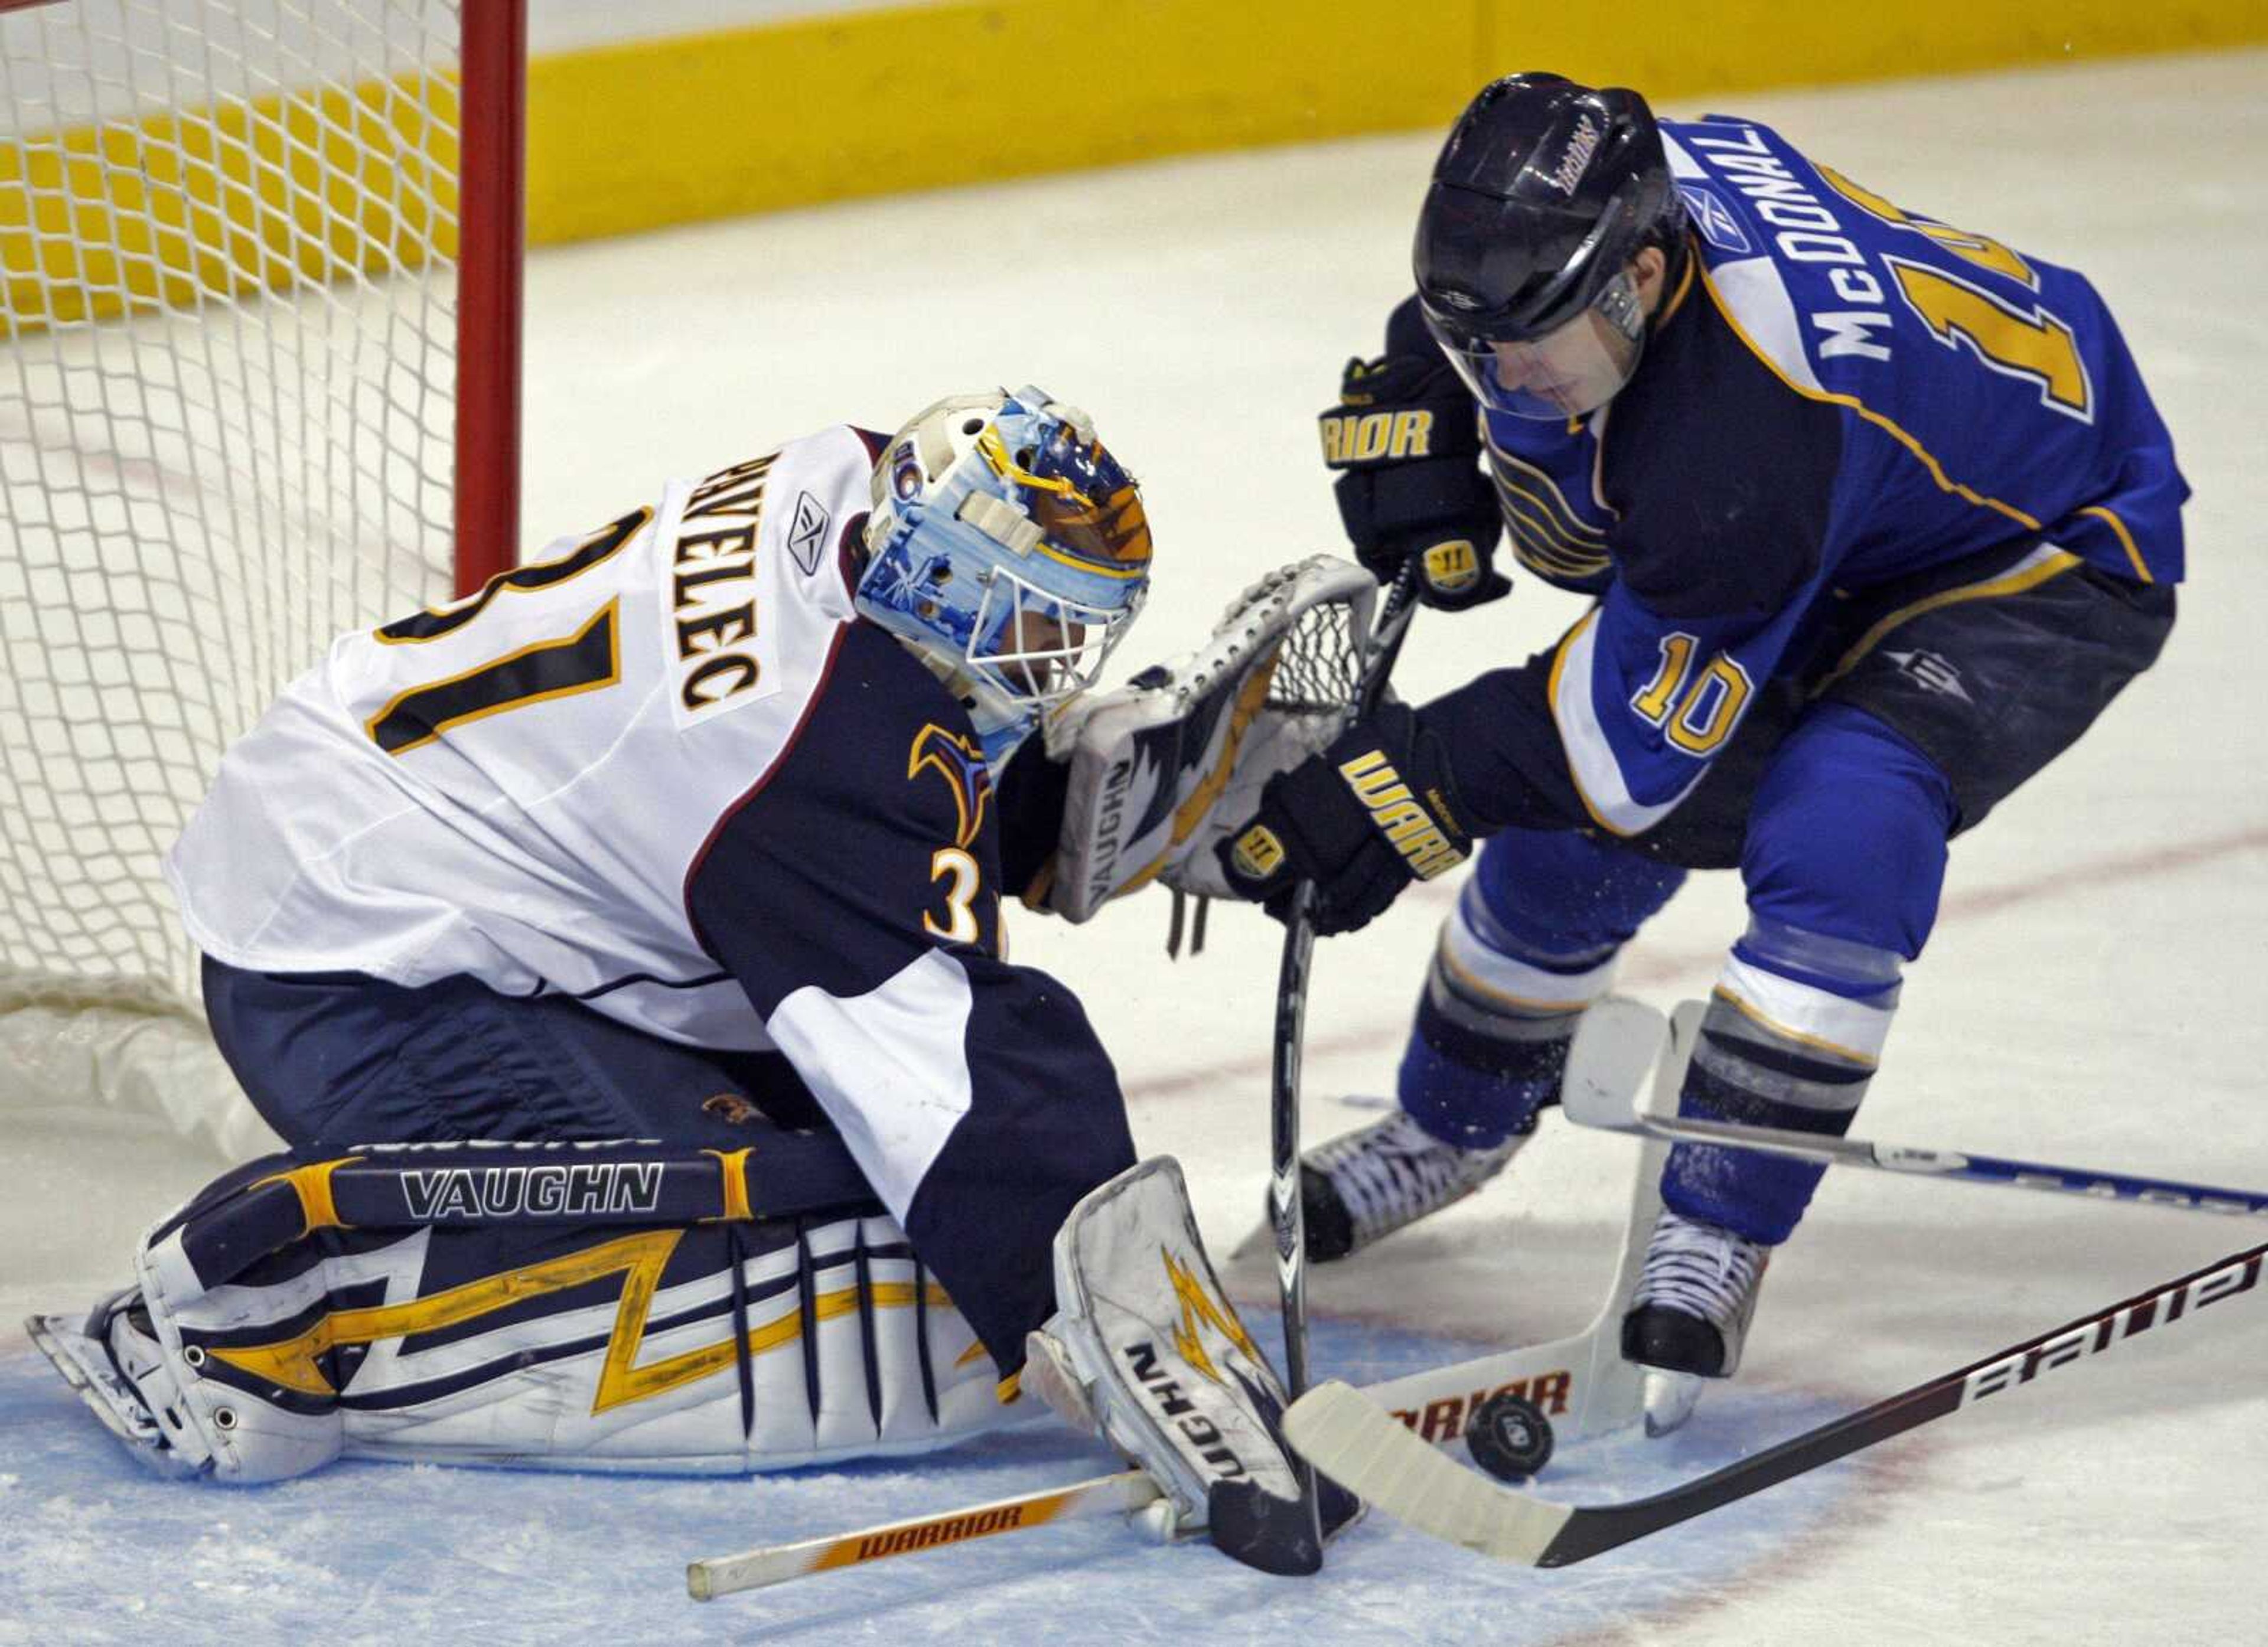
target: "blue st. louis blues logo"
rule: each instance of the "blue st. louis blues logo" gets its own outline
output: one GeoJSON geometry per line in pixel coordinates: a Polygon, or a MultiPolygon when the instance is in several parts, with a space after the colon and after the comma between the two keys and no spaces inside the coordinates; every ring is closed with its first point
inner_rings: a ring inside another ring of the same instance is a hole
{"type": "Polygon", "coordinates": [[[991,792],[990,769],[979,743],[968,736],[930,724],[924,726],[912,740],[906,776],[910,782],[926,767],[937,770],[952,790],[957,811],[955,845],[965,849],[973,844],[982,829],[986,805],[991,792]]]}
{"type": "Polygon", "coordinates": [[[1722,251],[1737,255],[1749,254],[1753,248],[1740,223],[1727,203],[1712,189],[1686,181],[1678,186],[1679,194],[1694,223],[1705,239],[1722,251]]]}

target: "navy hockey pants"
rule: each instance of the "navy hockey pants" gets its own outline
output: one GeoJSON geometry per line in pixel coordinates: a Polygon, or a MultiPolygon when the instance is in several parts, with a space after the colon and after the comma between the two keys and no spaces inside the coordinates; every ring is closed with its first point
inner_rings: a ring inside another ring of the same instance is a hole
{"type": "MultiPolygon", "coordinates": [[[[621,1025],[567,997],[508,998],[462,976],[410,989],[355,973],[268,974],[236,969],[207,957],[202,969],[206,1010],[219,1048],[262,1118],[296,1150],[379,1142],[643,1138],[696,1147],[738,1148],[785,1128],[823,1128],[819,1110],[784,1057],[776,1054],[718,1052],[674,1044],[621,1025]]],[[[813,1146],[842,1152],[832,1134],[819,1134],[813,1146]]]]}
{"type": "Polygon", "coordinates": [[[1631,840],[1510,830],[1486,842],[1477,872],[1492,915],[1543,953],[1579,954],[1624,940],[1678,886],[1663,868],[1741,868],[1754,913],[1794,928],[1918,958],[1934,920],[1948,838],[1970,828],[2080,736],[2125,685],[2154,662],[2173,626],[2174,590],[2132,584],[2082,566],[2012,594],[1948,599],[1949,593],[1984,585],[2034,546],[2028,540],[1852,599],[1824,626],[1801,675],[1773,684],[1690,798],[1652,832],[1631,840]]]}

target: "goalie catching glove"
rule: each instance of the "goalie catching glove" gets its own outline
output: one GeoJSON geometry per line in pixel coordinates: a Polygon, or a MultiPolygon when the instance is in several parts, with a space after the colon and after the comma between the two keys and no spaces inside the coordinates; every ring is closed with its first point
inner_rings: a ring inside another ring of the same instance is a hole
{"type": "Polygon", "coordinates": [[[1340,404],[1319,415],[1324,463],[1340,474],[1334,488],[1344,529],[1362,564],[1382,584],[1394,582],[1405,561],[1416,560],[1418,599],[1438,610],[1463,611],[1509,593],[1511,584],[1492,564],[1502,521],[1492,482],[1480,469],[1477,413],[1472,398],[1435,348],[1418,353],[1389,353],[1370,362],[1350,360],[1343,375],[1340,404]]]}
{"type": "Polygon", "coordinates": [[[1317,755],[1267,782],[1256,815],[1215,848],[1220,866],[1235,896],[1263,902],[1277,919],[1285,919],[1298,882],[1314,883],[1314,928],[1322,936],[1353,930],[1367,923],[1414,880],[1432,879],[1465,859],[1474,834],[1459,805],[1440,740],[1408,705],[1387,702],[1317,755]]]}
{"type": "Polygon", "coordinates": [[[1204,648],[1170,665],[1152,667],[1117,691],[1078,698],[1048,725],[1048,755],[1068,768],[1054,857],[1046,878],[1026,901],[1078,923],[1088,919],[1108,901],[1155,881],[1203,896],[1228,896],[1211,849],[1233,823],[1251,814],[1267,779],[1314,754],[1329,741],[1351,696],[1375,589],[1361,568],[1336,556],[1319,555],[1269,574],[1233,602],[1204,648]]]}
{"type": "MultiPolygon", "coordinates": [[[[1203,1528],[1223,1553],[1261,1570],[1290,1575],[1313,1573],[1322,1565],[1322,1551],[1280,1433],[1285,1393],[1219,1286],[1200,1240],[1178,1163],[1162,1156],[1144,1162],[1091,1192],[1076,1206],[1054,1242],[1057,1313],[1028,1337],[1023,1385],[1065,1420],[1116,1446],[1158,1483],[1183,1529],[1203,1528]]],[[[1333,1533],[1351,1520],[1359,1505],[1336,1486],[1321,1482],[1323,1527],[1333,1533]]]]}

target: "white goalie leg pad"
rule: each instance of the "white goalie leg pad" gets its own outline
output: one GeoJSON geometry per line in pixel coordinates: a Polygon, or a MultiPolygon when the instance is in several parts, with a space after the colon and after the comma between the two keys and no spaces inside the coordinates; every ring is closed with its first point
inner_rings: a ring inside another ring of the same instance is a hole
{"type": "Polygon", "coordinates": [[[893,1220],[871,1217],[807,1221],[799,1236],[740,1260],[740,1323],[734,1321],[733,1268],[659,1257],[672,1230],[606,1234],[653,1249],[649,1256],[629,1254],[619,1295],[534,1319],[461,1323],[450,1342],[413,1346],[399,1337],[378,1348],[348,1387],[361,1401],[350,1417],[347,1456],[401,1461],[508,1464],[515,1467],[705,1474],[763,1472],[870,1457],[919,1454],[1038,1416],[1032,1404],[1003,1405],[998,1371],[957,1307],[917,1264],[893,1220]],[[645,1275],[661,1281],[644,1300],[645,1275]]]}
{"type": "Polygon", "coordinates": [[[1178,1163],[1162,1156],[1144,1162],[1094,1191],[1076,1207],[1055,1240],[1057,1312],[1030,1340],[1025,1380],[1042,1399],[1073,1424],[1099,1433],[1157,1480],[1185,1529],[1205,1523],[1210,1489],[1219,1482],[1247,1481],[1278,1498],[1297,1499],[1297,1480],[1274,1429],[1285,1405],[1285,1392],[1222,1292],[1201,1243],[1178,1163]]]}
{"type": "Polygon", "coordinates": [[[1195,653],[1135,677],[1136,684],[1078,700],[1049,724],[1048,754],[1071,767],[1057,852],[1042,906],[1077,923],[1089,918],[1107,901],[1157,879],[1203,895],[1227,895],[1210,849],[1229,828],[1257,808],[1260,785],[1330,741],[1355,685],[1375,583],[1360,567],[1334,556],[1316,556],[1268,575],[1233,602],[1206,643],[1195,653]]]}
{"type": "Polygon", "coordinates": [[[137,1255],[138,1291],[73,1334],[55,1317],[33,1322],[41,1346],[111,1430],[158,1468],[247,1484],[298,1476],[342,1456],[400,1461],[730,1474],[933,1449],[1038,1415],[1035,1402],[1003,1403],[998,1371],[957,1307],[915,1260],[901,1231],[887,1217],[848,1216],[753,1226],[735,1265],[718,1229],[593,1229],[580,1244],[553,1232],[455,1228],[329,1232],[320,1247],[302,1242],[216,1286],[199,1282],[175,1227],[137,1255]]]}

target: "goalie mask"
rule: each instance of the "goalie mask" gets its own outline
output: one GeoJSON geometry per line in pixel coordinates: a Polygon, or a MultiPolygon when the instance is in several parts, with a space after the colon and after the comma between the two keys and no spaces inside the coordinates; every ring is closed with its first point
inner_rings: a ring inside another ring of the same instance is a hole
{"type": "Polygon", "coordinates": [[[859,612],[913,646],[965,706],[995,773],[1049,711],[1094,683],[1107,658],[1140,607],[1147,589],[1152,540],[1137,484],[1098,440],[1086,415],[1028,386],[1016,392],[948,397],[924,410],[895,436],[873,472],[873,511],[865,531],[868,557],[855,592],[859,612]]]}

